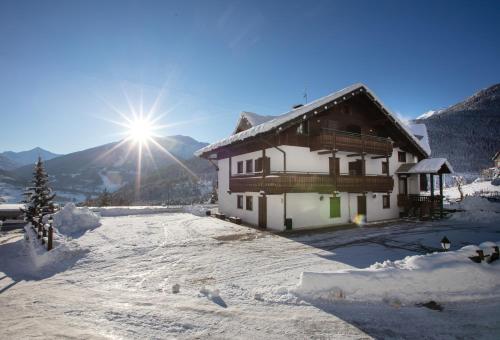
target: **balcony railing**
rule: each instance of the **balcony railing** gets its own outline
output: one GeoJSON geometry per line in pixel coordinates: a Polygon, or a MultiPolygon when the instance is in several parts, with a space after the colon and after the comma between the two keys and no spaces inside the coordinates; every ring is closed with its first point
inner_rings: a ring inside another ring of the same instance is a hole
{"type": "Polygon", "coordinates": [[[397,201],[398,207],[407,207],[405,208],[414,207],[419,207],[426,206],[435,208],[439,207],[441,198],[438,194],[433,197],[426,195],[408,194],[410,195],[401,194],[397,194],[397,201]]]}
{"type": "Polygon", "coordinates": [[[263,191],[267,194],[298,193],[312,192],[323,193],[331,193],[335,191],[344,192],[388,192],[393,190],[394,184],[393,178],[389,176],[363,176],[341,175],[333,176],[325,174],[303,173],[273,173],[264,177],[260,176],[250,177],[230,177],[229,188],[231,192],[258,192],[263,191]]]}
{"type": "Polygon", "coordinates": [[[310,147],[311,151],[327,149],[334,149],[341,151],[360,153],[364,152],[369,154],[386,155],[390,155],[393,150],[393,145],[390,139],[374,136],[353,133],[331,129],[321,128],[316,136],[310,136],[310,147]]]}

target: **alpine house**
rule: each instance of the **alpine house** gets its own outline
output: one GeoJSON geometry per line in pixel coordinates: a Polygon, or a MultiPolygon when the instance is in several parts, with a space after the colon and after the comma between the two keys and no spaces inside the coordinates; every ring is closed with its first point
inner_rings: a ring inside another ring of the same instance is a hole
{"type": "Polygon", "coordinates": [[[442,175],[453,171],[446,159],[429,159],[430,151],[425,126],[408,127],[386,108],[373,92],[362,84],[355,84],[344,89],[305,105],[295,106],[293,110],[278,116],[262,116],[248,112],[242,112],[232,135],[197,151],[195,155],[208,159],[218,170],[218,187],[219,212],[229,217],[238,217],[245,223],[277,230],[330,226],[355,222],[371,222],[397,218],[404,214],[432,215],[436,211],[442,211],[442,175]],[[432,178],[430,186],[434,189],[434,175],[440,178],[441,195],[434,195],[433,189],[428,197],[419,194],[427,188],[427,174],[432,178]]]}

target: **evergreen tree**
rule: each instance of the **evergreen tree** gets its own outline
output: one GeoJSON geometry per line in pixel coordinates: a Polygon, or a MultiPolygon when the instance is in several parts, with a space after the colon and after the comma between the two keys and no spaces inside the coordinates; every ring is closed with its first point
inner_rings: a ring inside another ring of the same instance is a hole
{"type": "Polygon", "coordinates": [[[34,169],[32,185],[27,193],[27,197],[26,202],[28,202],[25,214],[27,218],[32,218],[41,214],[43,216],[52,213],[54,210],[53,200],[55,195],[49,185],[49,180],[42,161],[41,157],[39,157],[34,169]]]}
{"type": "Polygon", "coordinates": [[[27,222],[33,222],[33,218],[34,218],[36,214],[36,210],[34,204],[33,206],[32,198],[33,192],[28,188],[23,194],[26,198],[21,202],[24,203],[24,208],[21,209],[24,214],[25,218],[27,222]]]}

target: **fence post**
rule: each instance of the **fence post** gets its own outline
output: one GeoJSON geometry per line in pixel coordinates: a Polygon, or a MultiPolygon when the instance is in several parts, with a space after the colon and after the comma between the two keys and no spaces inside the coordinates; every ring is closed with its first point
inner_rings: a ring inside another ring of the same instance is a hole
{"type": "Polygon", "coordinates": [[[50,251],[53,247],[53,228],[51,223],[49,224],[48,233],[47,250],[50,251]]]}

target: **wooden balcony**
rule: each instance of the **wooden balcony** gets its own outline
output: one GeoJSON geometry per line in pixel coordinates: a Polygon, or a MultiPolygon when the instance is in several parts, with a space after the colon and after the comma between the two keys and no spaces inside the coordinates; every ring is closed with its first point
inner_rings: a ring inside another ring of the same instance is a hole
{"type": "Polygon", "coordinates": [[[337,130],[321,128],[316,135],[310,137],[310,151],[323,150],[329,150],[334,149],[341,151],[360,153],[364,152],[369,154],[384,155],[390,155],[393,150],[393,144],[388,138],[352,133],[337,130]]]}
{"type": "Polygon", "coordinates": [[[410,208],[411,207],[429,207],[438,208],[440,204],[441,198],[438,194],[433,197],[425,195],[409,194],[411,195],[397,194],[397,201],[398,207],[410,208]]]}
{"type": "Polygon", "coordinates": [[[258,192],[263,191],[267,194],[298,193],[312,192],[323,193],[331,193],[335,191],[344,192],[353,192],[357,193],[366,192],[388,192],[393,190],[394,184],[393,178],[389,176],[361,176],[343,175],[333,176],[325,174],[297,173],[273,173],[265,177],[231,177],[229,187],[231,192],[258,192]]]}

